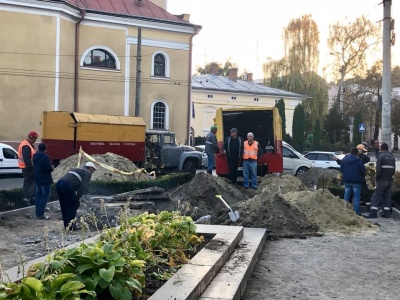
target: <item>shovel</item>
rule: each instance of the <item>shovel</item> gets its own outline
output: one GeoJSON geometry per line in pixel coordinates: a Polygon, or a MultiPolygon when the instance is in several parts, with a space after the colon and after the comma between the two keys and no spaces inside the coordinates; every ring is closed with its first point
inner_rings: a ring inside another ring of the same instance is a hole
{"type": "Polygon", "coordinates": [[[227,203],[222,197],[222,195],[216,195],[217,199],[218,197],[230,211],[228,214],[230,218],[230,219],[232,222],[236,222],[240,217],[239,212],[237,211],[233,211],[229,205],[227,203]]]}

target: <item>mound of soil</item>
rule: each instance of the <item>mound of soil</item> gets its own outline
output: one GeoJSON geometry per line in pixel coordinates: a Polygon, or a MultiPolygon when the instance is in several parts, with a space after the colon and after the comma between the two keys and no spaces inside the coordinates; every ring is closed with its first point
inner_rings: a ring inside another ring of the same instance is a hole
{"type": "MultiPolygon", "coordinates": [[[[126,172],[133,172],[138,169],[136,165],[128,159],[122,156],[112,153],[108,153],[100,155],[96,154],[91,156],[96,160],[109,166],[113,167],[117,169],[126,172]]],[[[110,181],[116,181],[120,182],[129,181],[134,181],[139,179],[134,176],[124,175],[110,171],[101,167],[97,167],[99,168],[93,173],[91,180],[110,181]]],[[[56,167],[52,174],[54,182],[62,177],[71,169],[77,167],[78,159],[78,154],[77,154],[61,161],[60,164],[56,167]]],[[[81,162],[82,167],[88,160],[84,157],[82,157],[81,162]]],[[[144,179],[149,178],[148,176],[140,176],[140,180],[144,179]]]]}
{"type": "Polygon", "coordinates": [[[170,194],[176,210],[180,210],[183,215],[190,215],[195,220],[203,216],[208,215],[215,217],[221,210],[225,211],[225,207],[221,200],[215,197],[217,195],[222,195],[223,199],[231,206],[238,202],[246,200],[255,195],[255,191],[251,190],[246,190],[238,185],[234,185],[224,178],[215,177],[206,173],[200,172],[189,182],[181,186],[170,194]]]}
{"type": "Polygon", "coordinates": [[[341,172],[337,170],[333,169],[316,168],[312,168],[309,170],[299,175],[298,177],[308,189],[313,190],[315,186],[316,189],[326,187],[341,186],[341,172]]]}
{"type": "Polygon", "coordinates": [[[240,211],[240,219],[238,224],[247,227],[267,228],[270,237],[277,238],[288,238],[310,236],[316,235],[319,229],[319,227],[314,223],[309,222],[305,214],[298,209],[297,207],[292,205],[281,196],[276,193],[271,193],[267,191],[263,191],[261,194],[254,197],[235,206],[235,210],[240,211]]]}
{"type": "Polygon", "coordinates": [[[270,174],[261,178],[261,181],[259,185],[260,190],[262,191],[266,190],[271,193],[283,194],[289,192],[302,191],[306,190],[306,188],[301,180],[293,175],[287,174],[277,176],[270,174]]]}
{"type": "Polygon", "coordinates": [[[364,218],[356,214],[349,203],[333,195],[327,190],[320,189],[316,191],[291,192],[282,195],[282,197],[306,215],[309,221],[317,224],[321,230],[325,233],[337,235],[356,235],[374,232],[377,230],[377,227],[364,218]]]}

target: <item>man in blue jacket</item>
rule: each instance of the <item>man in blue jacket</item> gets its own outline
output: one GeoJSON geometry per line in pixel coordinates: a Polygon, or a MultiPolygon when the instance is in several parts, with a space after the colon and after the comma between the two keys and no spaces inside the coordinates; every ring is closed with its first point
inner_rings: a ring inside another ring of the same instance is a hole
{"type": "Polygon", "coordinates": [[[55,169],[51,166],[49,157],[46,153],[47,148],[46,144],[41,143],[38,147],[38,151],[34,154],[32,159],[34,170],[35,194],[35,199],[36,215],[37,219],[44,219],[48,221],[49,217],[43,213],[50,196],[51,186],[53,182],[51,173],[55,169]]]}
{"type": "Polygon", "coordinates": [[[351,149],[350,154],[343,159],[341,163],[340,171],[342,172],[345,189],[344,200],[349,202],[351,196],[351,192],[353,192],[353,208],[357,215],[361,215],[360,210],[360,203],[361,185],[365,177],[365,167],[362,160],[358,156],[359,151],[355,147],[351,149]]]}

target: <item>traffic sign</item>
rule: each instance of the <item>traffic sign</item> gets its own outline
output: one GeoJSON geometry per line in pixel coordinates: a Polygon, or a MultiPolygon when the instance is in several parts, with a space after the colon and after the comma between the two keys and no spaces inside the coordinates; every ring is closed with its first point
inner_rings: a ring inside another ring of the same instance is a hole
{"type": "Polygon", "coordinates": [[[365,132],[365,124],[359,124],[359,132],[365,132]]]}

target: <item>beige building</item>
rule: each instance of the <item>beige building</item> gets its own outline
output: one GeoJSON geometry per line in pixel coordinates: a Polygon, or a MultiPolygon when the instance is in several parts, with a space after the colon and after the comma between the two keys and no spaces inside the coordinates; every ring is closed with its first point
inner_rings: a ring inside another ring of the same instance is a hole
{"type": "Polygon", "coordinates": [[[43,111],[71,111],[89,113],[131,116],[139,115],[143,117],[149,129],[168,129],[176,132],[178,138],[183,144],[189,136],[190,113],[191,67],[192,39],[199,31],[200,27],[190,23],[187,15],[177,16],[166,12],[166,0],[115,0],[111,1],[89,0],[42,1],[38,0],[0,0],[0,101],[1,105],[0,132],[0,141],[21,141],[30,130],[41,132],[40,122],[43,111]]]}
{"type": "Polygon", "coordinates": [[[257,107],[273,107],[279,99],[284,99],[286,114],[286,132],[292,135],[293,116],[295,107],[303,101],[307,96],[268,87],[254,82],[251,73],[247,74],[246,80],[240,80],[237,76],[237,68],[229,70],[229,77],[226,77],[214,74],[210,74],[192,77],[192,108],[191,129],[193,137],[205,136],[210,130],[217,108],[224,108],[257,107]]]}

